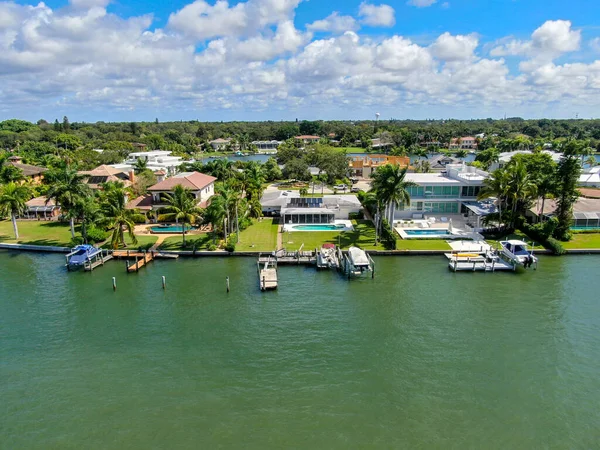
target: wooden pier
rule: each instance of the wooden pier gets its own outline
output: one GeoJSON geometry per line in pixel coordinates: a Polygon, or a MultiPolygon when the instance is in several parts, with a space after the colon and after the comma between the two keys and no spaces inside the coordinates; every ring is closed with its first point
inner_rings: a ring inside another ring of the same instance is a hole
{"type": "Polygon", "coordinates": [[[135,259],[135,263],[127,266],[127,272],[130,273],[138,272],[142,268],[146,266],[155,259],[163,258],[170,259],[177,259],[179,255],[164,254],[152,251],[149,252],[145,251],[141,252],[137,251],[121,250],[115,250],[111,253],[114,258],[125,259],[135,259]]]}
{"type": "Polygon", "coordinates": [[[106,254],[102,253],[94,260],[89,260],[84,263],[84,270],[87,271],[92,271],[96,268],[104,265],[104,263],[112,259],[113,259],[113,255],[107,252],[106,254]]]}
{"type": "Polygon", "coordinates": [[[259,279],[259,286],[261,291],[273,290],[277,289],[278,285],[277,268],[277,261],[275,258],[267,257],[266,259],[259,256],[259,260],[257,263],[257,267],[259,279]],[[264,266],[261,266],[261,258],[264,262],[264,266]]]}
{"type": "Polygon", "coordinates": [[[268,255],[259,255],[259,259],[258,262],[263,264],[269,261],[276,261],[277,264],[288,265],[315,265],[317,260],[316,257],[316,252],[310,251],[302,251],[302,247],[297,251],[286,251],[285,249],[281,249],[268,255]]]}

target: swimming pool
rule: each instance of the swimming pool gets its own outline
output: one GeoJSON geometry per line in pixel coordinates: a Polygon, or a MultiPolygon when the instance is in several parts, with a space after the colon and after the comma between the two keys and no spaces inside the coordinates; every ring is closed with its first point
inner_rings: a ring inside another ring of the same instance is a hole
{"type": "Polygon", "coordinates": [[[430,229],[418,230],[414,230],[408,229],[410,230],[403,230],[407,236],[448,236],[453,235],[446,229],[430,229]]]}
{"type": "MultiPolygon", "coordinates": [[[[183,226],[181,225],[169,225],[167,226],[154,226],[150,228],[151,232],[156,234],[165,233],[183,233],[183,226]]],[[[194,227],[192,227],[186,226],[186,232],[190,232],[189,231],[194,229],[194,227]]]]}
{"type": "Polygon", "coordinates": [[[312,225],[294,225],[289,227],[289,231],[342,231],[346,229],[346,226],[342,224],[316,224],[312,225]]]}

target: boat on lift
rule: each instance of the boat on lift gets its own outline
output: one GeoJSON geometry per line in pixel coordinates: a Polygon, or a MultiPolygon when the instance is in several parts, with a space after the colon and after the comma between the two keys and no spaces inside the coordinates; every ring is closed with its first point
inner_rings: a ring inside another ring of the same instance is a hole
{"type": "Polygon", "coordinates": [[[365,251],[357,247],[351,246],[348,251],[348,258],[350,265],[348,272],[349,275],[354,276],[359,276],[363,274],[372,270],[371,261],[365,251]]]}
{"type": "Polygon", "coordinates": [[[518,266],[526,269],[533,265],[536,270],[537,268],[538,258],[533,255],[533,247],[530,251],[527,242],[519,240],[507,240],[505,241],[500,241],[501,248],[499,253],[518,266]]]}
{"type": "Polygon", "coordinates": [[[318,250],[317,255],[317,269],[338,269],[340,264],[338,256],[338,252],[336,247],[334,244],[326,243],[318,250]]]}

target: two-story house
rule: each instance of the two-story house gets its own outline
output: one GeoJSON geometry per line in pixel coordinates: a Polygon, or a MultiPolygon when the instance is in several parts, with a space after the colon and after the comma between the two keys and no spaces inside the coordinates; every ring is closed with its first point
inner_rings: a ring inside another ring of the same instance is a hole
{"type": "Polygon", "coordinates": [[[476,138],[472,136],[466,136],[464,137],[451,139],[449,147],[451,149],[477,149],[478,144],[476,138]]]}
{"type": "Polygon", "coordinates": [[[183,172],[169,178],[167,178],[148,188],[149,194],[135,199],[128,203],[127,209],[137,209],[143,211],[159,210],[164,207],[168,206],[165,200],[164,194],[172,195],[175,187],[179,185],[189,190],[195,199],[198,207],[206,207],[210,198],[214,195],[216,178],[208,175],[197,172],[183,172]]]}
{"type": "Polygon", "coordinates": [[[146,163],[146,167],[154,172],[156,171],[163,170],[169,174],[173,174],[177,172],[179,166],[184,163],[183,158],[170,155],[173,153],[169,151],[153,150],[155,151],[141,152],[132,152],[124,162],[120,164],[113,164],[111,167],[127,172],[133,169],[138,160],[144,161],[146,163]]]}

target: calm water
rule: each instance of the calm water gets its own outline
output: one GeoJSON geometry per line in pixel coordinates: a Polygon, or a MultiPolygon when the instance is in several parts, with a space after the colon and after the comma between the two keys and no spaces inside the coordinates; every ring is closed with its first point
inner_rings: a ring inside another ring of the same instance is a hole
{"type": "Polygon", "coordinates": [[[112,262],[92,273],[65,273],[62,256],[0,253],[0,449],[154,448],[306,448],[313,449],[384,448],[528,449],[539,448],[597,448],[600,435],[600,305],[598,291],[599,257],[541,258],[540,270],[523,274],[450,273],[442,257],[379,258],[376,278],[348,282],[336,274],[298,267],[280,268],[280,291],[262,294],[257,289],[255,260],[234,258],[158,261],[138,274],[126,275],[123,262],[112,262]],[[232,293],[225,294],[225,275],[231,278],[232,293]],[[160,276],[167,276],[167,291],[161,290],[160,276]],[[117,276],[118,291],[112,292],[112,277],[117,276]]]}

